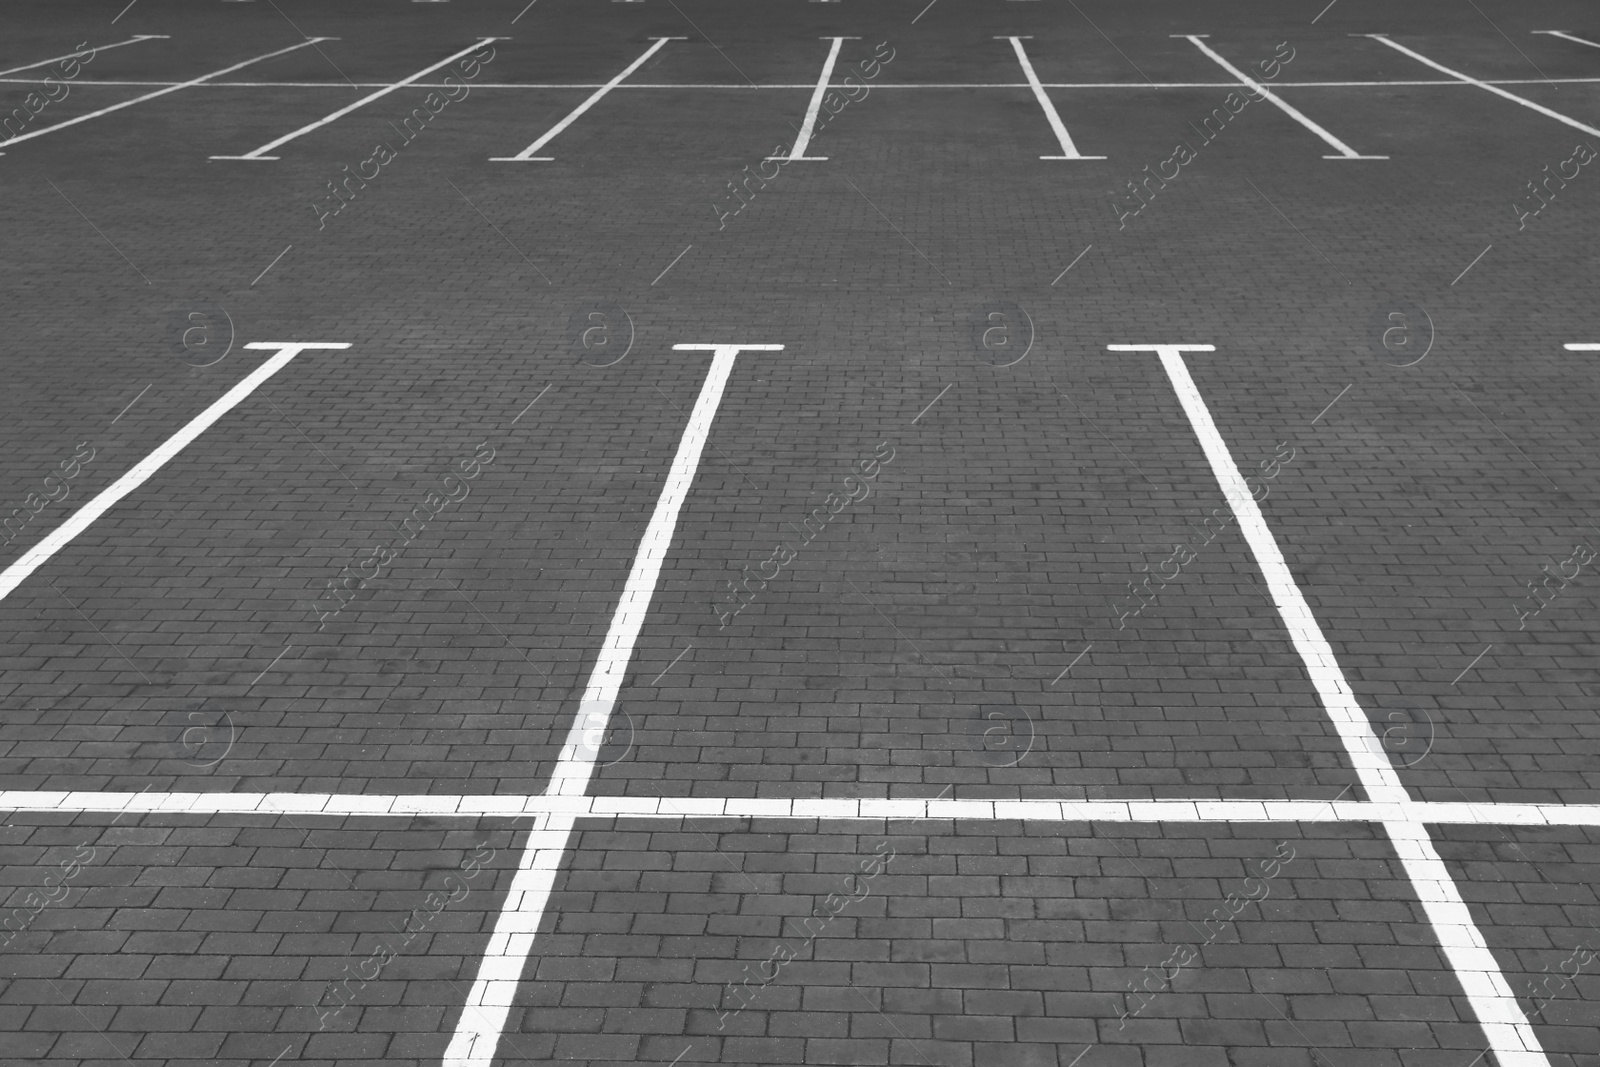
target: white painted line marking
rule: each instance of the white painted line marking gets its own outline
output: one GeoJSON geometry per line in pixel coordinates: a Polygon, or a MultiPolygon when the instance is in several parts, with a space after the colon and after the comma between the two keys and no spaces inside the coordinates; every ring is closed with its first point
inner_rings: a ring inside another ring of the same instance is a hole
{"type": "MultiPolygon", "coordinates": [[[[1040,83],[1044,89],[1150,90],[1232,88],[1238,84],[1234,81],[1211,81],[1203,82],[1168,82],[1040,83]]],[[[660,91],[703,90],[810,90],[813,83],[762,83],[758,85],[724,82],[720,83],[628,83],[617,86],[618,91],[641,90],[660,91]]],[[[1273,83],[1280,88],[1472,87],[1456,79],[1406,79],[1375,81],[1286,81],[1273,83]]],[[[389,83],[378,82],[320,81],[209,81],[201,88],[296,88],[342,90],[380,88],[389,83]]],[[[878,83],[873,89],[945,90],[986,89],[1009,90],[1031,88],[1027,83],[896,83],[878,83]]],[[[599,83],[473,83],[473,89],[526,90],[594,90],[599,83]]],[[[1600,77],[1573,77],[1569,78],[1509,78],[1483,79],[1487,85],[1600,85],[1600,77]]],[[[178,83],[154,79],[82,79],[72,82],[76,87],[170,87],[178,83]]],[[[37,79],[0,77],[0,83],[33,84],[37,79]]],[[[416,88],[451,88],[441,82],[413,82],[416,88]]]]}
{"type": "Polygon", "coordinates": [[[250,59],[188,81],[173,84],[152,92],[30,132],[20,134],[0,143],[2,147],[44,135],[186,88],[191,87],[262,61],[282,55],[333,38],[317,37],[250,59]]]}
{"type": "Polygon", "coordinates": [[[1600,343],[1565,343],[1564,349],[1570,351],[1600,351],[1600,343]]]}
{"type": "Polygon", "coordinates": [[[137,0],[130,0],[130,2],[111,20],[112,24],[119,20],[133,5],[139,1],[137,0]]]}
{"type": "Polygon", "coordinates": [[[1051,683],[1052,686],[1056,684],[1075,666],[1092,647],[1092,641],[1078,655],[1051,683]]]}
{"type": "Polygon", "coordinates": [[[78,511],[0,574],[0,599],[4,598],[39,567],[82,532],[97,518],[143,483],[203,432],[306,349],[344,349],[351,346],[347,343],[293,342],[252,342],[243,347],[260,350],[279,349],[278,354],[269,359],[202,412],[110,486],[85,503],[78,511]]]}
{"type": "Polygon", "coordinates": [[[825,94],[844,40],[859,40],[858,36],[821,38],[832,42],[821,73],[809,102],[800,132],[787,157],[766,157],[770,161],[824,161],[829,157],[808,157],[805,153],[814,132],[825,94]]]}
{"type": "Polygon", "coordinates": [[[1483,657],[1493,647],[1493,643],[1491,643],[1473,659],[1462,672],[1460,672],[1452,682],[1452,686],[1455,686],[1483,657]]]}
{"type": "Polygon", "coordinates": [[[522,410],[512,421],[512,425],[514,425],[543,396],[554,383],[548,383],[532,401],[527,405],[522,410]]]}
{"type": "Polygon", "coordinates": [[[290,243],[269,265],[251,282],[249,287],[253,287],[283,256],[293,247],[290,243]]]}
{"type": "Polygon", "coordinates": [[[1093,247],[1091,243],[1075,257],[1073,261],[1063,270],[1051,284],[1053,287],[1074,265],[1093,247]]]}
{"type": "Polygon", "coordinates": [[[927,412],[932,407],[953,387],[954,383],[949,383],[940,392],[912,421],[912,426],[924,416],[927,412]]]}
{"type": "Polygon", "coordinates": [[[681,252],[652,282],[650,286],[654,286],[680,260],[692,247],[692,243],[681,252]]]}
{"type": "Polygon", "coordinates": [[[1369,801],[1392,806],[1400,817],[1382,823],[1437,937],[1441,952],[1450,964],[1498,1061],[1523,1067],[1548,1067],[1548,1060],[1449,873],[1435,849],[1425,825],[1403,814],[1414,805],[1386,755],[1292,574],[1277,543],[1184,363],[1182,351],[1212,351],[1210,345],[1113,345],[1112,351],[1157,351],[1270,590],[1273,602],[1340,737],[1369,801]]]}
{"type": "Polygon", "coordinates": [[[913,26],[938,0],[932,0],[910,21],[913,26]]]}
{"type": "Polygon", "coordinates": [[[1163,345],[1110,345],[1111,351],[1156,352],[1172,383],[1246,539],[1256,557],[1291,638],[1326,709],[1344,741],[1372,800],[1397,803],[1409,798],[1381,747],[1366,743],[1372,735],[1370,723],[1354,697],[1317,622],[1294,581],[1276,541],[1236,465],[1183,361],[1182,351],[1213,352],[1211,345],[1163,345]]]}
{"type": "Polygon", "coordinates": [[[997,39],[1009,40],[1012,44],[1029,86],[1042,109],[1059,143],[1063,154],[1058,156],[1041,155],[1041,160],[1104,160],[1106,156],[1084,156],[1078,152],[1053,103],[1046,93],[1023,47],[1021,37],[1011,36],[997,39]]]}
{"type": "Polygon", "coordinates": [[[1564,31],[1529,31],[1534,34],[1550,35],[1594,48],[1600,48],[1600,44],[1571,34],[1564,31]]]}
{"type": "Polygon", "coordinates": [[[511,20],[512,24],[519,20],[522,16],[526,14],[537,1],[538,0],[530,0],[529,4],[525,7],[511,20]]]}
{"type": "Polygon", "coordinates": [[[1495,1062],[1510,1067],[1550,1067],[1532,1025],[1522,1011],[1447,868],[1434,847],[1427,826],[1412,822],[1385,822],[1384,826],[1440,943],[1441,951],[1450,963],[1495,1056],[1495,1062]]]}
{"type": "Polygon", "coordinates": [[[122,417],[154,384],[150,383],[131,401],[122,410],[111,422],[111,426],[122,417]]]}
{"type": "Polygon", "coordinates": [[[1340,392],[1311,422],[1312,425],[1319,421],[1353,386],[1352,382],[1345,387],[1340,392]]]}
{"type": "Polygon", "coordinates": [[[492,42],[510,39],[505,37],[486,37],[438,62],[406,78],[388,85],[341,108],[318,120],[289,133],[243,155],[218,155],[208,157],[213,160],[254,161],[271,161],[280,158],[267,153],[305,134],[329,124],[346,115],[439,69],[492,42]]]}
{"type": "Polygon", "coordinates": [[[1233,65],[1195,35],[1183,35],[1197,48],[1238,80],[1240,84],[1250,88],[1340,152],[1338,156],[1324,156],[1325,159],[1383,160],[1390,158],[1385,155],[1362,155],[1261,84],[1233,65]]]}
{"type": "MultiPolygon", "coordinates": [[[[43,60],[6,70],[0,72],[1,77],[47,65],[61,60],[77,58],[84,54],[76,52],[43,60]]],[[[92,52],[96,55],[115,48],[138,43],[145,40],[160,39],[170,39],[169,35],[153,35],[139,34],[121,42],[95,47],[92,52]]]]}
{"type": "Polygon", "coordinates": [[[561,800],[561,812],[541,816],[530,834],[518,870],[444,1059],[445,1067],[490,1067],[529,954],[578,811],[587,811],[592,799],[585,796],[614,706],[674,535],[678,516],[697,471],[728,378],[739,351],[782,351],[783,345],[678,344],[674,351],[712,351],[713,359],[629,575],[621,597],[544,796],[546,804],[561,800]]]}
{"type": "Polygon", "coordinates": [[[782,344],[675,344],[674,351],[712,351],[712,364],[686,427],[661,496],[642,541],[621,600],[581,702],[587,712],[574,725],[546,793],[580,797],[587,788],[603,727],[595,732],[581,720],[595,718],[597,712],[608,719],[672,539],[680,509],[692,483],[736,356],[742,351],[783,351],[782,344]]]}
{"type": "Polygon", "coordinates": [[[1431,68],[1464,82],[1478,87],[1594,136],[1600,136],[1600,130],[1484,81],[1478,80],[1440,64],[1411,49],[1397,43],[1382,34],[1362,34],[1353,36],[1362,36],[1370,38],[1411,57],[1431,68]]]}
{"type": "Polygon", "coordinates": [[[197,815],[288,811],[338,817],[533,817],[554,813],[579,818],[768,818],[828,820],[875,819],[992,821],[998,819],[1124,823],[1388,823],[1523,826],[1600,826],[1600,805],[1451,802],[1414,802],[1401,806],[1360,801],[1174,799],[1147,801],[1105,801],[893,799],[673,798],[665,805],[657,797],[410,794],[180,793],[0,790],[0,812],[186,812],[197,815]]]}
{"type": "Polygon", "coordinates": [[[647,61],[670,40],[687,40],[687,37],[654,37],[654,43],[646,51],[620,73],[601,87],[536,141],[517,155],[509,157],[490,157],[491,161],[525,162],[530,161],[553,161],[553,157],[539,157],[534,154],[556,137],[607,94],[647,61]]]}
{"type": "Polygon", "coordinates": [[[1473,260],[1449,285],[1453,286],[1465,275],[1492,247],[1492,242],[1481,252],[1473,260]]]}
{"type": "Polygon", "coordinates": [[[694,647],[692,643],[687,646],[669,663],[667,667],[654,678],[650,684],[654,685],[682,659],[684,655],[694,647]]]}
{"type": "Polygon", "coordinates": [[[1339,0],[1330,0],[1330,3],[1313,19],[1311,24],[1313,25],[1335,5],[1339,0]]]}

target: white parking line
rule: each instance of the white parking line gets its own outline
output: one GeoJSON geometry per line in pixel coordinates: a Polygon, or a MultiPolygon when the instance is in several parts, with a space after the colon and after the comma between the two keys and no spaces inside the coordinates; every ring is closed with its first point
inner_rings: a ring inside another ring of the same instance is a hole
{"type": "Polygon", "coordinates": [[[1238,68],[1204,43],[1199,35],[1181,35],[1244,85],[1259,94],[1290,117],[1304,126],[1339,152],[1337,156],[1323,155],[1325,159],[1383,160],[1390,158],[1385,155],[1365,155],[1358,152],[1238,68]]]}
{"type": "Polygon", "coordinates": [[[559,808],[538,816],[443,1062],[449,1067],[490,1067],[574,824],[574,812],[582,804],[634,646],[647,615],[680,511],[694,478],[729,376],[739,351],[782,351],[783,345],[678,344],[674,351],[713,351],[710,369],[688,422],[654,512],[639,547],[622,595],[544,796],[572,804],[572,808],[559,808]]]}
{"type": "MultiPolygon", "coordinates": [[[[1183,351],[1213,351],[1212,345],[1109,345],[1112,351],[1155,351],[1168,375],[1265,580],[1291,640],[1340,737],[1369,800],[1404,811],[1414,805],[1356,699],[1331,648],[1299,588],[1275,538],[1233,458],[1183,360],[1183,351]]],[[[1498,1062],[1509,1067],[1549,1067],[1548,1060],[1442,859],[1438,855],[1426,826],[1414,818],[1385,819],[1383,825],[1435,933],[1441,951],[1453,969],[1498,1062]]]]}
{"type": "Polygon", "coordinates": [[[1046,93],[1022,45],[1023,36],[995,37],[1011,42],[1030,88],[1041,107],[1060,144],[1062,155],[1054,156],[1043,155],[1038,158],[1044,160],[1104,160],[1106,156],[1085,156],[1079,153],[1051,100],[1046,93]]]}
{"type": "MultiPolygon", "coordinates": [[[[8,69],[0,72],[1,77],[32,69],[63,60],[78,58],[86,53],[75,52],[8,69]]],[[[170,35],[152,35],[138,34],[127,40],[96,47],[91,50],[94,55],[116,48],[153,39],[170,39],[170,35]]]]}
{"type": "Polygon", "coordinates": [[[20,134],[0,143],[0,148],[54,132],[182,89],[191,87],[262,61],[328,40],[338,39],[329,37],[316,37],[233,65],[197,78],[167,86],[161,89],[82,115],[30,132],[20,134]]]}
{"type": "Polygon", "coordinates": [[[40,566],[81,533],[104,512],[141,485],[204,431],[290,362],[301,351],[309,349],[344,349],[351,346],[347,343],[298,342],[252,342],[243,347],[258,350],[278,349],[278,353],[252,372],[111,485],[89,500],[65,522],[0,573],[0,599],[4,598],[40,566]]]}
{"type": "Polygon", "coordinates": [[[811,96],[799,135],[791,148],[790,154],[785,157],[766,157],[770,161],[824,161],[829,157],[808,157],[805,152],[813,135],[820,112],[823,99],[828,90],[831,77],[844,40],[859,40],[859,37],[825,37],[820,39],[832,41],[824,66],[811,96]]]}
{"type": "Polygon", "coordinates": [[[655,43],[619,74],[603,85],[536,141],[517,155],[509,157],[490,157],[491,161],[553,161],[553,157],[538,157],[535,153],[566,129],[578,118],[647,61],[670,40],[686,40],[686,37],[654,37],[655,43]]]}
{"type": "Polygon", "coordinates": [[[265,154],[303,135],[330,123],[439,69],[492,42],[510,39],[505,37],[484,37],[475,43],[404,79],[387,85],[380,89],[313,122],[243,155],[216,155],[208,157],[213,160],[258,161],[273,161],[281,158],[265,154]]]}
{"type": "Polygon", "coordinates": [[[1466,83],[1483,89],[1594,136],[1600,137],[1600,130],[1522,97],[1509,92],[1491,83],[1479,80],[1444,66],[1413,50],[1390,40],[1385,34],[1355,34],[1354,36],[1368,37],[1411,57],[1429,67],[1466,83]]]}
{"type": "Polygon", "coordinates": [[[1565,350],[1572,351],[1600,351],[1600,343],[1567,343],[1563,345],[1565,350]]]}
{"type": "Polygon", "coordinates": [[[1600,48],[1600,44],[1574,35],[1564,31],[1529,31],[1534,34],[1548,35],[1557,37],[1594,48],[1600,48]]]}
{"type": "Polygon", "coordinates": [[[1349,800],[1233,800],[1209,798],[1111,801],[991,800],[923,798],[737,798],[460,794],[362,794],[125,792],[0,790],[0,812],[182,813],[200,816],[280,812],[331,817],[395,817],[521,818],[556,814],[578,818],[771,818],[817,820],[929,820],[1142,823],[1366,823],[1416,822],[1422,824],[1497,826],[1600,826],[1600,805],[1485,802],[1411,802],[1401,805],[1349,800]]]}
{"type": "MultiPolygon", "coordinates": [[[[1237,81],[1211,81],[1203,82],[1143,82],[1041,83],[1042,88],[1069,90],[1159,90],[1229,88],[1237,85],[1237,81]]],[[[625,83],[615,87],[620,90],[678,91],[683,90],[729,90],[744,93],[752,90],[813,90],[813,83],[763,83],[753,86],[747,83],[720,82],[716,83],[625,83]]],[[[1379,88],[1402,87],[1459,87],[1470,84],[1457,79],[1435,78],[1367,81],[1285,81],[1273,83],[1279,88],[1379,88]]],[[[380,88],[389,83],[356,83],[340,81],[216,81],[204,83],[204,88],[298,88],[340,90],[380,88]]],[[[979,89],[1014,90],[1032,87],[1027,83],[921,83],[900,82],[875,84],[873,90],[956,90],[979,89]]],[[[602,87],[600,83],[511,83],[475,82],[472,89],[517,90],[592,90],[602,87]]],[[[1487,85],[1600,85],[1600,77],[1573,77],[1569,78],[1483,79],[1487,85]]],[[[168,87],[177,84],[166,80],[146,79],[79,79],[72,84],[82,88],[159,86],[168,87]]],[[[31,84],[36,79],[0,77],[0,84],[31,84]]],[[[417,88],[451,88],[443,82],[413,82],[417,88]]]]}

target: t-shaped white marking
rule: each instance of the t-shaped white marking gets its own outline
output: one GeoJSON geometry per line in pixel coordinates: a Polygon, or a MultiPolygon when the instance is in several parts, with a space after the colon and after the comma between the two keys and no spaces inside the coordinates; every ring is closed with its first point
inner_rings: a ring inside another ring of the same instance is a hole
{"type": "Polygon", "coordinates": [[[1171,35],[1189,40],[1202,52],[1238,80],[1240,84],[1254,91],[1337,150],[1339,155],[1324,155],[1323,159],[1378,160],[1388,160],[1387,155],[1365,155],[1358,152],[1235,66],[1203,42],[1201,38],[1209,35],[1171,35]]]}
{"type": "Polygon", "coordinates": [[[687,37],[653,37],[655,43],[626,68],[601,87],[536,141],[521,152],[511,157],[490,157],[490,161],[518,162],[537,161],[553,161],[553,157],[541,157],[534,154],[562,132],[647,61],[670,40],[687,40],[687,37]]]}
{"type": "Polygon", "coordinates": [[[263,350],[278,349],[278,354],[269,359],[202,412],[110,486],[84,504],[78,511],[0,574],[0,599],[4,598],[24,580],[118,501],[140,486],[188,444],[303,351],[309,349],[344,349],[351,346],[347,343],[299,342],[253,342],[243,346],[248,349],[263,350]]]}
{"type": "Polygon", "coordinates": [[[573,798],[571,804],[536,815],[519,864],[443,1062],[448,1067],[490,1067],[579,812],[585,811],[584,798],[618,694],[649,607],[680,511],[693,480],[735,358],[740,351],[782,351],[782,344],[677,344],[674,351],[713,351],[710,369],[686,427],[654,513],[641,542],[618,605],[544,796],[573,798]]]}
{"type": "Polygon", "coordinates": [[[767,161],[789,162],[794,161],[824,161],[829,157],[810,157],[805,154],[816,128],[824,98],[844,40],[857,40],[861,38],[836,36],[820,38],[833,41],[810,101],[798,136],[787,156],[766,157],[767,161]]]}
{"type": "Polygon", "coordinates": [[[1495,1062],[1510,1067],[1550,1067],[1535,1032],[1523,1013],[1445,864],[1432,843],[1427,825],[1409,811],[1414,805],[1359,703],[1295,580],[1273,534],[1212,419],[1204,400],[1189,373],[1181,353],[1215,351],[1212,345],[1108,345],[1111,351],[1157,352],[1266,581],[1272,599],[1371,803],[1394,805],[1397,817],[1382,824],[1439,942],[1440,950],[1453,968],[1495,1055],[1495,1062]]]}
{"type": "MultiPolygon", "coordinates": [[[[405,78],[381,88],[317,120],[242,155],[218,155],[208,157],[213,160],[256,161],[275,161],[281,157],[266,154],[299,137],[331,123],[342,117],[439,69],[491,43],[509,39],[508,37],[482,37],[475,43],[405,78]]],[[[425,110],[432,111],[424,105],[425,110]]]]}
{"type": "Polygon", "coordinates": [[[1021,43],[1024,38],[1019,36],[996,37],[1010,41],[1032,92],[1040,105],[1060,145],[1063,154],[1058,156],[1040,155],[1041,160],[1104,160],[1106,156],[1085,156],[1078,152],[1053,103],[1046,93],[1021,43]]]}
{"type": "Polygon", "coordinates": [[[1584,123],[1528,99],[1445,66],[1405,46],[1390,40],[1385,34],[1351,34],[1351,36],[1368,37],[1388,47],[1411,57],[1431,68],[1468,84],[1473,85],[1593,136],[1600,136],[1600,129],[1584,123]]]}

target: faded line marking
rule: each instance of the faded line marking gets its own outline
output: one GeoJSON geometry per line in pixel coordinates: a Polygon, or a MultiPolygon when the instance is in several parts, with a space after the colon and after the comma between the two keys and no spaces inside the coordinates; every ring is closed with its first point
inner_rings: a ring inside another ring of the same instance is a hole
{"type": "Polygon", "coordinates": [[[1463,671],[1458,674],[1451,684],[1455,686],[1483,657],[1493,647],[1493,643],[1491,643],[1473,659],[1463,671]]]}
{"type": "Polygon", "coordinates": [[[912,426],[924,415],[953,387],[954,382],[946,385],[934,399],[927,405],[922,410],[912,421],[912,426]]]}
{"type": "Polygon", "coordinates": [[[1085,656],[1092,647],[1091,641],[1066,668],[1055,678],[1051,684],[1052,686],[1059,682],[1071,669],[1078,662],[1085,656]]]}
{"type": "Polygon", "coordinates": [[[669,663],[667,667],[654,678],[650,684],[654,685],[671,670],[684,655],[694,647],[692,643],[687,646],[669,663]]]}
{"type": "Polygon", "coordinates": [[[1053,286],[1087,253],[1093,247],[1092,242],[1082,251],[1074,259],[1056,278],[1051,284],[1053,286]]]}
{"type": "Polygon", "coordinates": [[[650,286],[654,286],[669,271],[675,266],[692,247],[692,243],[681,252],[652,282],[650,286]]]}
{"type": "Polygon", "coordinates": [[[154,385],[150,383],[131,401],[122,410],[110,423],[113,425],[154,385]]]}
{"type": "Polygon", "coordinates": [[[269,265],[250,283],[250,287],[252,287],[291,249],[293,244],[289,244],[269,265]]]}
{"type": "Polygon", "coordinates": [[[1480,260],[1492,247],[1492,242],[1482,251],[1474,259],[1450,284],[1453,287],[1480,260]]]}
{"type": "Polygon", "coordinates": [[[554,383],[548,383],[539,393],[535,398],[526,405],[512,421],[512,426],[516,423],[543,396],[554,383]]]}
{"type": "Polygon", "coordinates": [[[1312,426],[1317,422],[1353,387],[1353,383],[1349,383],[1318,415],[1311,421],[1312,426]]]}

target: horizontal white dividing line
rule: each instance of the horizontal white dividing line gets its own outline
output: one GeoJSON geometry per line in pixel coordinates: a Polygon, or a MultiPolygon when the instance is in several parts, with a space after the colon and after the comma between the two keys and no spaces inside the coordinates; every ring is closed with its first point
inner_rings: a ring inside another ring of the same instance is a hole
{"type": "Polygon", "coordinates": [[[1186,35],[1186,39],[1244,85],[1260,95],[1339,152],[1339,157],[1323,157],[1361,160],[1386,160],[1388,156],[1364,155],[1359,153],[1345,143],[1232,64],[1194,35],[1186,35]]]}
{"type": "Polygon", "coordinates": [[[1565,343],[1562,348],[1569,351],[1600,351],[1600,343],[1565,343]]]}
{"type": "Polygon", "coordinates": [[[686,37],[655,37],[654,44],[625,69],[601,87],[536,141],[521,152],[511,157],[491,157],[491,161],[525,162],[530,161],[552,161],[553,157],[539,157],[534,154],[556,137],[648,60],[670,40],[686,40],[686,37]]]}
{"type": "Polygon", "coordinates": [[[233,65],[192,80],[172,84],[158,90],[45,127],[39,130],[20,134],[0,143],[0,148],[54,132],[182,89],[191,87],[262,61],[334,38],[316,37],[233,65]]]}
{"type": "MultiPolygon", "coordinates": [[[[727,90],[746,93],[752,90],[813,91],[813,83],[769,83],[757,84],[724,82],[720,83],[629,83],[616,86],[619,91],[727,90]]],[[[1276,89],[1323,88],[1472,87],[1458,79],[1404,79],[1379,81],[1274,81],[1276,89]]],[[[1235,81],[1151,83],[1142,82],[1042,83],[1042,88],[1068,90],[1155,90],[1231,88],[1239,84],[1235,81]]],[[[356,83],[339,81],[208,81],[197,87],[219,89],[242,88],[299,88],[349,91],[384,87],[388,82],[356,83]]],[[[960,90],[979,89],[1012,90],[1032,88],[1027,82],[1017,83],[875,83],[873,90],[960,90]]],[[[596,90],[603,83],[511,83],[473,82],[473,90],[596,90]]],[[[106,79],[75,79],[74,87],[169,87],[178,84],[166,79],[106,79]]],[[[1600,77],[1573,77],[1569,78],[1483,79],[1489,85],[1577,85],[1600,84],[1600,77]]],[[[424,89],[451,88],[443,83],[422,81],[411,84],[424,89]]],[[[37,79],[0,77],[0,82],[31,84],[37,79]]],[[[833,89],[854,88],[841,83],[829,86],[833,89]]]]}
{"type": "Polygon", "coordinates": [[[880,798],[717,798],[524,795],[382,795],[271,793],[83,792],[0,790],[0,811],[213,815],[277,813],[329,817],[396,817],[520,818],[561,815],[577,818],[764,818],[814,820],[937,820],[1138,823],[1380,823],[1403,822],[1508,826],[1600,826],[1600,805],[1445,802],[1411,802],[1401,805],[1357,801],[1184,799],[1113,801],[907,799],[880,798]]]}
{"type": "Polygon", "coordinates": [[[473,44],[402,80],[392,83],[333,112],[323,118],[304,126],[243,155],[235,156],[222,155],[208,157],[215,160],[271,161],[278,158],[267,153],[303,135],[333,122],[342,117],[443,67],[492,42],[509,39],[502,37],[484,37],[473,44]]]}
{"type": "Polygon", "coordinates": [[[209,427],[285,366],[304,349],[346,349],[349,343],[298,342],[253,342],[243,346],[248,349],[265,350],[278,349],[278,354],[267,360],[111,485],[89,500],[69,518],[0,574],[0,599],[4,598],[37,569],[117,502],[137,488],[209,427]]]}
{"type": "MultiPolygon", "coordinates": [[[[642,539],[618,605],[543,799],[583,801],[611,714],[675,532],[678,515],[690,489],[737,354],[742,350],[780,351],[782,345],[727,345],[677,344],[674,351],[713,351],[713,358],[649,524],[642,539]]],[[[490,1067],[537,930],[573,821],[573,810],[555,809],[542,817],[521,858],[516,884],[521,888],[508,897],[444,1058],[447,1067],[490,1067]]]]}
{"type": "Polygon", "coordinates": [[[106,51],[147,40],[162,39],[170,39],[168,35],[144,35],[140,34],[120,42],[95,47],[84,52],[71,53],[0,71],[0,77],[13,74],[69,59],[79,59],[87,54],[92,57],[106,51]]]}
{"type": "Polygon", "coordinates": [[[1413,58],[1431,68],[1535,111],[1594,136],[1600,136],[1600,130],[1532,101],[1500,88],[1488,82],[1479,80],[1444,66],[1411,49],[1399,44],[1380,34],[1364,34],[1356,36],[1365,36],[1413,58]]]}

